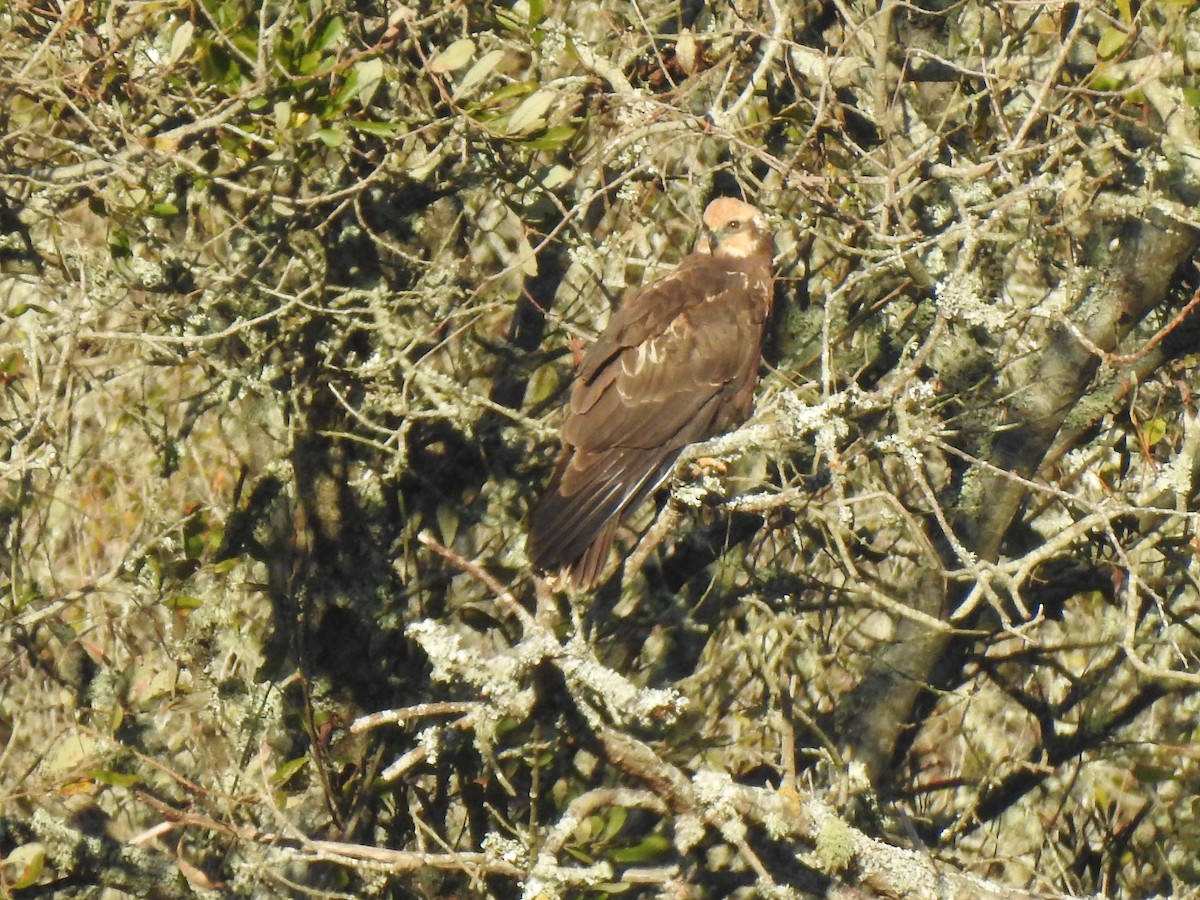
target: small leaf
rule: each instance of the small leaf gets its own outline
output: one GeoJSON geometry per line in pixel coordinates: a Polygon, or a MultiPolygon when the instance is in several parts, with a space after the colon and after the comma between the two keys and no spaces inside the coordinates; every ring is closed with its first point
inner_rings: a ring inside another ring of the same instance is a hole
{"type": "Polygon", "coordinates": [[[113,706],[108,709],[108,734],[114,734],[121,730],[121,725],[125,725],[125,707],[122,707],[120,703],[113,703],[113,706]]]}
{"type": "Polygon", "coordinates": [[[537,150],[556,150],[562,147],[575,136],[577,129],[571,126],[557,126],[546,129],[543,133],[523,141],[524,145],[537,150]]]}
{"type": "Polygon", "coordinates": [[[617,806],[610,808],[602,831],[599,836],[600,841],[608,841],[615,837],[625,825],[627,819],[628,811],[626,807],[617,806]]]}
{"type": "Polygon", "coordinates": [[[232,4],[226,4],[222,3],[217,6],[214,12],[214,16],[216,23],[221,31],[229,31],[233,29],[237,23],[237,11],[232,4]]]}
{"type": "Polygon", "coordinates": [[[567,845],[564,849],[572,858],[585,865],[591,865],[595,863],[595,858],[591,855],[579,848],[567,845]]]}
{"type": "Polygon", "coordinates": [[[360,87],[360,73],[356,67],[352,67],[347,73],[340,87],[333,95],[330,101],[322,106],[327,111],[341,111],[352,97],[358,94],[360,87]]]}
{"type": "Polygon", "coordinates": [[[360,61],[352,67],[357,77],[358,86],[357,97],[360,104],[365,107],[369,105],[383,79],[384,68],[382,59],[377,57],[360,61]]]}
{"type": "Polygon", "coordinates": [[[402,126],[396,123],[373,121],[351,121],[347,123],[356,131],[380,137],[393,137],[401,131],[402,126]]]}
{"type": "Polygon", "coordinates": [[[696,44],[695,37],[689,29],[683,29],[680,33],[675,45],[675,57],[682,69],[690,75],[696,72],[696,44]]]}
{"type": "Polygon", "coordinates": [[[1169,426],[1164,418],[1153,418],[1143,423],[1141,430],[1143,438],[1147,447],[1152,447],[1165,437],[1169,426]]]}
{"type": "Polygon", "coordinates": [[[322,53],[319,51],[312,51],[303,55],[298,62],[297,69],[300,75],[311,75],[317,72],[321,66],[322,58],[322,53]]]}
{"type": "Polygon", "coordinates": [[[232,35],[230,39],[233,46],[247,57],[251,59],[255,58],[258,50],[258,42],[259,36],[257,30],[244,28],[232,35]]]}
{"type": "Polygon", "coordinates": [[[453,93],[453,99],[457,100],[465,96],[491,73],[505,56],[505,51],[499,50],[494,50],[485,54],[471,66],[465,74],[453,93]]]}
{"type": "Polygon", "coordinates": [[[131,256],[131,244],[127,233],[119,226],[114,226],[109,236],[109,247],[111,255],[115,258],[125,258],[131,256]]]}
{"type": "Polygon", "coordinates": [[[458,511],[448,503],[437,506],[436,515],[440,534],[444,545],[449,546],[453,544],[459,524],[459,518],[458,511]]]}
{"type": "Polygon", "coordinates": [[[318,50],[322,50],[326,49],[339,40],[342,36],[345,30],[345,24],[341,17],[334,17],[327,24],[313,45],[314,49],[318,50]]]}
{"type": "Polygon", "coordinates": [[[273,786],[280,787],[290,780],[294,775],[308,764],[308,756],[302,756],[288,761],[277,768],[270,780],[273,786]]]}
{"type": "Polygon", "coordinates": [[[320,129],[311,136],[331,148],[335,148],[344,143],[346,136],[345,132],[335,129],[320,129]]]}
{"type": "Polygon", "coordinates": [[[507,8],[500,8],[496,10],[496,20],[502,27],[515,30],[522,30],[528,21],[528,17],[521,18],[520,0],[511,9],[507,8]]]}
{"type": "Polygon", "coordinates": [[[1116,54],[1124,45],[1127,41],[1129,36],[1125,31],[1114,27],[1109,27],[1102,34],[1097,45],[1097,53],[1100,58],[1109,58],[1116,54]]]}
{"type": "Polygon", "coordinates": [[[1200,108],[1200,88],[1195,87],[1186,86],[1181,89],[1185,100],[1192,108],[1200,108]]]}
{"type": "Polygon", "coordinates": [[[161,218],[169,218],[179,214],[180,210],[175,204],[168,202],[160,202],[152,205],[150,209],[151,215],[161,218]]]}
{"type": "Polygon", "coordinates": [[[1125,84],[1125,79],[1119,75],[1115,75],[1107,72],[1102,67],[1097,67],[1094,77],[1090,81],[1088,86],[1092,89],[1098,91],[1116,91],[1121,89],[1125,84]]]}
{"type": "Polygon", "coordinates": [[[651,833],[644,838],[641,842],[633,846],[612,851],[608,856],[615,862],[627,864],[647,862],[673,849],[673,842],[663,834],[651,833]]]}
{"type": "Polygon", "coordinates": [[[544,19],[545,5],[544,0],[529,0],[528,24],[531,28],[536,26],[544,19]]]}
{"type": "Polygon", "coordinates": [[[543,121],[543,117],[556,98],[556,93],[546,89],[541,89],[527,97],[513,112],[509,118],[505,131],[508,135],[517,135],[533,129],[543,121]]]}
{"type": "Polygon", "coordinates": [[[482,101],[480,105],[494,105],[511,98],[528,94],[537,87],[537,82],[520,82],[507,85],[499,89],[482,101]]]}
{"type": "Polygon", "coordinates": [[[572,175],[571,170],[561,165],[556,164],[539,173],[538,180],[542,187],[548,190],[553,190],[570,182],[572,175]]]}
{"type": "Polygon", "coordinates": [[[168,64],[174,64],[185,54],[192,44],[195,30],[194,24],[190,21],[184,21],[176,29],[172,36],[167,58],[168,64]]]}
{"type": "Polygon", "coordinates": [[[439,74],[454,71],[466,65],[474,55],[476,48],[474,42],[466,37],[454,42],[439,53],[428,63],[427,68],[430,73],[439,74]]]}
{"type": "Polygon", "coordinates": [[[91,772],[91,776],[94,782],[111,786],[122,787],[127,788],[136,786],[139,782],[139,778],[135,775],[117,772],[111,770],[99,769],[91,772]]]}
{"type": "Polygon", "coordinates": [[[167,597],[164,604],[167,608],[177,610],[192,610],[200,608],[203,604],[202,600],[197,597],[189,595],[180,594],[167,597]]]}

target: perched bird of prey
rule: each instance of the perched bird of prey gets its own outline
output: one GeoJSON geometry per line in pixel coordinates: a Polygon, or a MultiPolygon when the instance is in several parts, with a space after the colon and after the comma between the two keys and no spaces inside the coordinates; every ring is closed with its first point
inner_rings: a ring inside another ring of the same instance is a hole
{"type": "Polygon", "coordinates": [[[600,578],[620,520],[663,484],[684,446],[742,424],[749,415],[772,298],[772,236],[759,209],[734,198],[719,198],[708,206],[703,217],[704,232],[695,251],[666,276],[636,291],[612,317],[605,331],[581,357],[562,434],[564,447],[547,489],[532,515],[527,549],[534,564],[547,571],[569,568],[574,585],[590,589],[600,578]]]}

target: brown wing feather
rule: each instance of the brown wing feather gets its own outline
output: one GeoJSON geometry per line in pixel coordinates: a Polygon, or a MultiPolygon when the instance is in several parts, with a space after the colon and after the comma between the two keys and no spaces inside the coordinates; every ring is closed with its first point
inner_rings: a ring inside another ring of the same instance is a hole
{"type": "Polygon", "coordinates": [[[619,519],[651,494],[666,477],[683,447],[744,419],[749,410],[770,298],[769,260],[729,261],[693,254],[672,274],[637,293],[614,315],[608,327],[582,358],[563,431],[564,451],[546,493],[532,517],[528,548],[532,560],[543,569],[571,566],[574,581],[589,587],[601,573],[619,519]]]}

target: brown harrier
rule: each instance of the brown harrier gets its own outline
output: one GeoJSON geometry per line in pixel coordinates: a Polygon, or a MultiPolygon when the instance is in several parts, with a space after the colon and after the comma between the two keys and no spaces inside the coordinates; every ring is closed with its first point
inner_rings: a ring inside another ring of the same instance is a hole
{"type": "Polygon", "coordinates": [[[743,423],[749,414],[772,297],[772,239],[762,215],[755,207],[730,197],[714,200],[703,213],[704,233],[695,251],[667,276],[635,292],[612,317],[604,332],[581,358],[562,434],[564,449],[543,497],[532,514],[528,546],[529,558],[544,571],[569,567],[573,583],[586,589],[595,585],[604,567],[618,524],[665,480],[683,447],[743,423]]]}

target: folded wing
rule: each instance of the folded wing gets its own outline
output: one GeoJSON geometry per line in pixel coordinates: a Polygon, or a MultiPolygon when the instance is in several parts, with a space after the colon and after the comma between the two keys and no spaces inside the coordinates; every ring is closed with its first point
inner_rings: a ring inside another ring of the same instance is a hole
{"type": "Polygon", "coordinates": [[[533,513],[528,547],[532,561],[543,569],[570,567],[575,584],[588,588],[600,576],[620,518],[647,498],[664,481],[683,447],[743,421],[749,412],[770,300],[769,264],[757,266],[698,254],[688,257],[675,272],[630,298],[581,361],[563,434],[564,450],[543,500],[533,513]]]}

